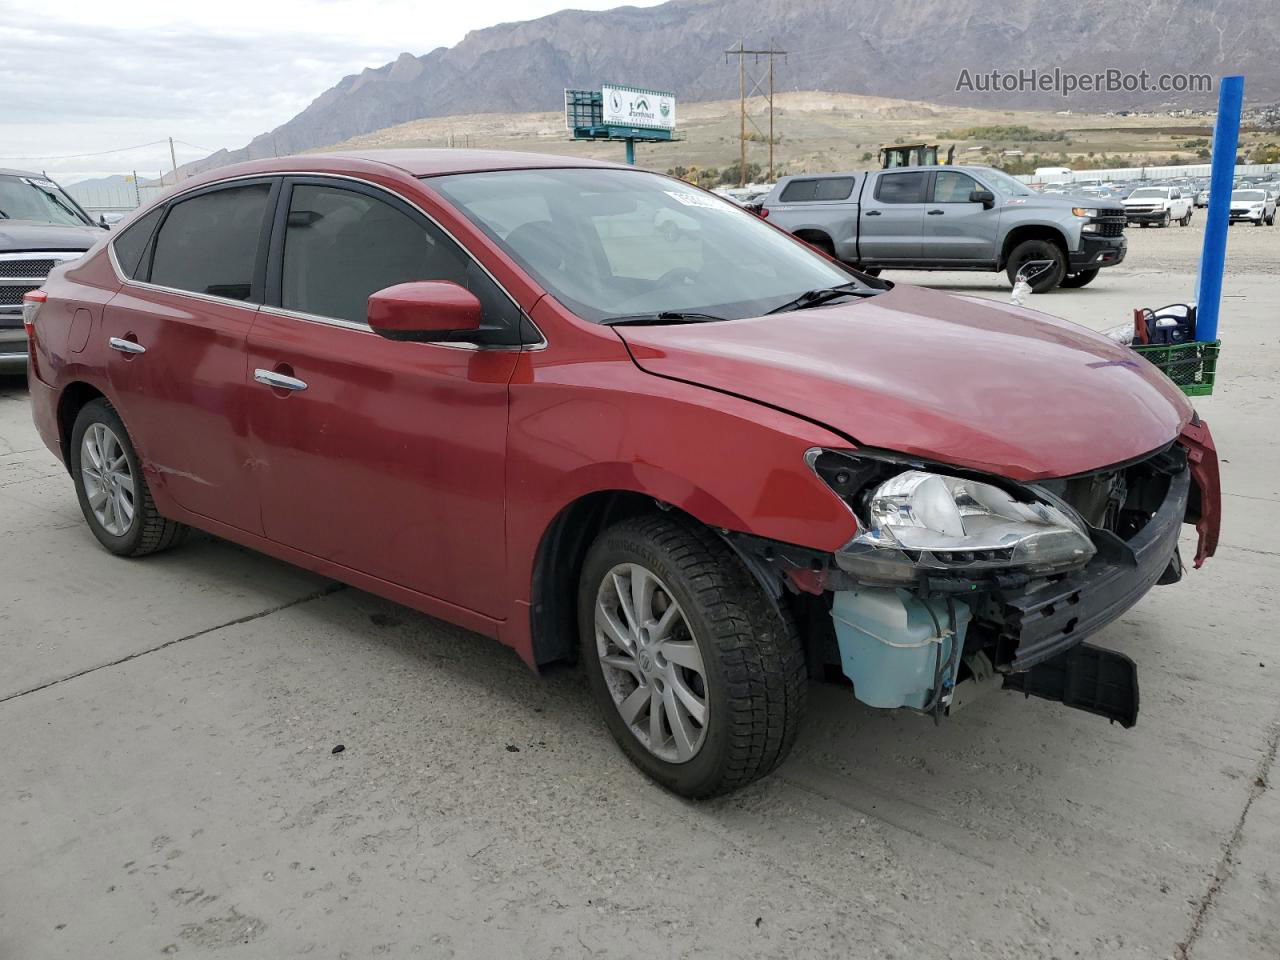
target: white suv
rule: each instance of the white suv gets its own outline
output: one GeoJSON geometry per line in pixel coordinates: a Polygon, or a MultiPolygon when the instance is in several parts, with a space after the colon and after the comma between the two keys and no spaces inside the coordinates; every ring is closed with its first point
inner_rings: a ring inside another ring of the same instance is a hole
{"type": "Polygon", "coordinates": [[[1255,226],[1274,225],[1276,213],[1276,199],[1263,187],[1234,189],[1231,198],[1229,219],[1231,223],[1242,221],[1251,221],[1255,226]]]}

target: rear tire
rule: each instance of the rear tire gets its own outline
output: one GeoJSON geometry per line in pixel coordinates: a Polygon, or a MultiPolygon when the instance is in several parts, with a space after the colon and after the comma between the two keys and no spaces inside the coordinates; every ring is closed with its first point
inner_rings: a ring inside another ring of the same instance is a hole
{"type": "Polygon", "coordinates": [[[578,599],[581,654],[591,689],[620,748],[641,771],[663,786],[686,797],[701,798],[733,791],[771,772],[789,752],[803,717],[807,696],[805,656],[793,619],[777,608],[730,548],[707,528],[668,515],[654,514],[625,520],[602,532],[588,552],[580,578],[578,599]]]}
{"type": "Polygon", "coordinates": [[[1189,209],[1184,216],[1180,221],[1180,225],[1184,227],[1189,226],[1191,222],[1192,218],[1192,213],[1189,209]]]}
{"type": "Polygon", "coordinates": [[[1059,285],[1066,273],[1066,255],[1060,246],[1047,240],[1032,239],[1019,243],[1010,253],[1006,266],[1006,273],[1011,285],[1016,283],[1017,274],[1025,263],[1035,260],[1054,260],[1054,266],[1039,277],[1031,286],[1033,293],[1044,293],[1059,285]]]}
{"type": "Polygon", "coordinates": [[[71,433],[69,448],[70,469],[82,512],[93,534],[108,551],[119,556],[137,557],[167,549],[183,540],[188,528],[161,516],[157,511],[131,440],[122,420],[107,400],[100,398],[85,405],[78,414],[71,433]]]}
{"type": "Polygon", "coordinates": [[[1084,287],[1093,281],[1100,272],[1100,268],[1081,271],[1064,277],[1060,285],[1061,287],[1071,289],[1084,287]]]}

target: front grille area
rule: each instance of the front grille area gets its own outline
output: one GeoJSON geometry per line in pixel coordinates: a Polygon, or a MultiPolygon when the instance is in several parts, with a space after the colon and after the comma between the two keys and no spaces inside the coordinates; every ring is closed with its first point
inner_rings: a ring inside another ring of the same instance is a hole
{"type": "Polygon", "coordinates": [[[20,315],[24,294],[41,286],[54,266],[80,258],[84,251],[21,251],[10,253],[0,253],[0,313],[7,322],[20,315]]]}
{"type": "Polygon", "coordinates": [[[21,285],[0,285],[0,306],[21,306],[24,294],[29,291],[38,289],[39,284],[25,284],[21,285]]]}
{"type": "Polygon", "coordinates": [[[1122,218],[1118,220],[1098,220],[1099,228],[1095,235],[1105,237],[1117,237],[1123,235],[1125,227],[1125,220],[1122,218]]]}
{"type": "Polygon", "coordinates": [[[52,259],[33,259],[18,260],[0,260],[0,279],[9,278],[24,278],[46,277],[54,265],[59,261],[52,259]]]}

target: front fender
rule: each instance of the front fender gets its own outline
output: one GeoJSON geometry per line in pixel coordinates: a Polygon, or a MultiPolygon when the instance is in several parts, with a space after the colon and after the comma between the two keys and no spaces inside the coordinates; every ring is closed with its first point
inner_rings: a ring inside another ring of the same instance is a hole
{"type": "Polygon", "coordinates": [[[747,400],[645,373],[628,360],[543,366],[526,382],[518,374],[512,384],[507,466],[509,586],[516,601],[527,601],[539,542],[557,516],[574,502],[593,493],[623,491],[645,495],[676,507],[707,525],[825,551],[834,551],[857,532],[853,515],[804,462],[804,451],[815,446],[851,448],[851,441],[822,426],[747,400]],[[609,384],[596,390],[584,387],[583,379],[609,384]]]}

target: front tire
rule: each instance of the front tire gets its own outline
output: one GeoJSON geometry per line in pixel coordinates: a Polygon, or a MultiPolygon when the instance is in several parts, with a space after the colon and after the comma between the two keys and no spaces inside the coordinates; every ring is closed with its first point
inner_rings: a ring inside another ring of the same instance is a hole
{"type": "Polygon", "coordinates": [[[1161,228],[1168,228],[1171,223],[1171,216],[1170,212],[1166,210],[1159,224],[1161,228]]]}
{"type": "Polygon", "coordinates": [[[790,751],[804,712],[807,695],[805,657],[794,622],[784,611],[780,612],[731,549],[711,531],[688,521],[657,514],[625,520],[603,532],[588,551],[579,585],[581,653],[591,687],[611,734],[632,762],[657,783],[685,797],[702,798],[733,791],[771,772],[790,751]]]}
{"type": "Polygon", "coordinates": [[[107,400],[100,398],[85,405],[78,414],[71,433],[69,454],[71,473],[82,512],[93,534],[108,551],[119,556],[136,557],[164,550],[178,543],[186,533],[186,526],[162,517],[157,511],[128,433],[119,415],[107,400]]]}
{"type": "Polygon", "coordinates": [[[1032,291],[1037,294],[1047,292],[1060,284],[1066,272],[1066,255],[1060,246],[1047,240],[1032,239],[1021,242],[1010,252],[1006,267],[1006,274],[1011,284],[1016,285],[1018,272],[1024,264],[1030,261],[1041,260],[1053,260],[1054,266],[1043,273],[1031,285],[1032,291]]]}

